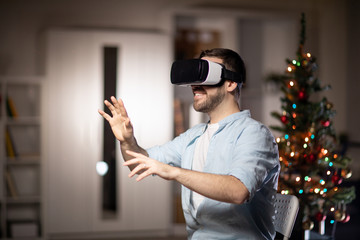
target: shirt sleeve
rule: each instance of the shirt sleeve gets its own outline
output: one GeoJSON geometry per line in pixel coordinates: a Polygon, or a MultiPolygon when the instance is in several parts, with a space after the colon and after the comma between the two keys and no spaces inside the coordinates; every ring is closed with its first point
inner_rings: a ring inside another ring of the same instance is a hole
{"type": "Polygon", "coordinates": [[[183,141],[184,136],[183,134],[166,143],[162,145],[158,145],[147,149],[150,158],[152,158],[164,163],[174,166],[179,167],[181,166],[181,160],[183,145],[184,139],[183,141]]]}
{"type": "Polygon", "coordinates": [[[245,186],[248,190],[250,194],[249,201],[255,194],[262,186],[265,180],[274,168],[278,168],[279,163],[278,156],[278,150],[277,145],[270,131],[262,124],[251,124],[244,129],[238,137],[233,154],[233,159],[230,172],[231,175],[239,179],[245,186]]]}

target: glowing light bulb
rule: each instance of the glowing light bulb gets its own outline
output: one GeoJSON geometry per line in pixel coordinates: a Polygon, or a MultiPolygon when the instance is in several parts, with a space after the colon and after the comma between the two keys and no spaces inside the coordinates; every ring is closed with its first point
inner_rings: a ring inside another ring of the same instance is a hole
{"type": "Polygon", "coordinates": [[[292,72],[292,68],[289,66],[287,69],[288,72],[292,72]]]}
{"type": "Polygon", "coordinates": [[[281,139],[278,137],[277,139],[276,137],[276,142],[279,143],[280,143],[281,139]]]}
{"type": "Polygon", "coordinates": [[[295,181],[296,179],[296,182],[299,182],[301,178],[300,177],[296,177],[295,181]]]}
{"type": "Polygon", "coordinates": [[[293,152],[291,152],[290,155],[292,157],[294,157],[295,153],[293,152]]]}
{"type": "Polygon", "coordinates": [[[312,54],[308,53],[305,55],[309,58],[312,56],[310,55],[312,54]]]}
{"type": "Polygon", "coordinates": [[[309,140],[309,138],[307,137],[305,137],[305,142],[308,142],[309,140]]]}
{"type": "Polygon", "coordinates": [[[294,86],[294,82],[292,81],[290,81],[289,84],[291,87],[294,86]]]}
{"type": "Polygon", "coordinates": [[[103,161],[100,161],[96,163],[96,170],[99,175],[102,176],[106,175],[106,174],[108,171],[108,165],[107,163],[103,161]]]}

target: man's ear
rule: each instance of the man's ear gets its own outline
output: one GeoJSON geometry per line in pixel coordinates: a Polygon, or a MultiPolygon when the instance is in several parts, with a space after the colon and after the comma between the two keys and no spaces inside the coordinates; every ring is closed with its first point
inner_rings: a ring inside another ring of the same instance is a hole
{"type": "Polygon", "coordinates": [[[238,83],[231,81],[227,80],[225,81],[226,89],[228,92],[233,92],[236,88],[238,85],[238,83]]]}

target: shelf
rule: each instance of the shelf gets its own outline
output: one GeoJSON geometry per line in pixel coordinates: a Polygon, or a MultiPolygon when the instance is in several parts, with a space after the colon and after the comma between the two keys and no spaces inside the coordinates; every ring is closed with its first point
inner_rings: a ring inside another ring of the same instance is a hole
{"type": "Polygon", "coordinates": [[[36,204],[41,203],[41,196],[20,196],[18,197],[7,197],[6,200],[7,204],[36,204]]]}
{"type": "Polygon", "coordinates": [[[43,82],[44,78],[40,76],[2,76],[4,75],[0,76],[0,81],[11,85],[22,84],[32,84],[32,85],[36,84],[40,84],[43,82]]]}
{"type": "Polygon", "coordinates": [[[40,124],[40,117],[33,117],[29,116],[31,117],[23,117],[11,118],[7,117],[6,120],[6,124],[10,126],[13,125],[36,125],[40,124]]]}
{"type": "Polygon", "coordinates": [[[2,100],[0,103],[0,157],[5,160],[0,162],[0,168],[2,175],[2,182],[0,198],[1,205],[0,222],[0,240],[9,239],[42,239],[43,231],[43,220],[42,189],[41,182],[42,160],[40,148],[41,142],[41,93],[43,78],[35,76],[12,76],[8,77],[0,76],[0,96],[2,100]],[[23,234],[23,230],[27,230],[34,222],[39,232],[36,237],[19,237],[23,234]],[[15,238],[15,233],[18,234],[15,238]]]}
{"type": "Polygon", "coordinates": [[[14,158],[9,158],[9,156],[6,160],[6,164],[9,166],[15,166],[32,165],[40,165],[41,163],[40,156],[38,155],[34,155],[36,156],[18,156],[14,158]]]}

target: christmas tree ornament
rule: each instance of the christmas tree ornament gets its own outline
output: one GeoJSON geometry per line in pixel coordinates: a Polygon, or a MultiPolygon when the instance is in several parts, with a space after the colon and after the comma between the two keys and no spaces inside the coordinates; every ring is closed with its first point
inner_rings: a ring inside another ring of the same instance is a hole
{"type": "Polygon", "coordinates": [[[328,120],[324,121],[321,121],[321,125],[325,127],[329,127],[330,125],[330,121],[328,120]]]}
{"type": "Polygon", "coordinates": [[[326,107],[328,110],[332,109],[333,108],[333,104],[329,102],[327,102],[326,107]]]}
{"type": "Polygon", "coordinates": [[[314,226],[314,222],[309,219],[305,219],[307,220],[303,221],[302,226],[303,229],[306,230],[312,230],[314,226]]]}
{"type": "Polygon", "coordinates": [[[346,215],[344,219],[344,220],[341,221],[341,223],[347,223],[350,219],[350,214],[346,213],[346,215]]]}
{"type": "Polygon", "coordinates": [[[288,122],[288,117],[284,115],[280,117],[281,122],[285,124],[289,123],[288,122]]]}
{"type": "Polygon", "coordinates": [[[335,211],[334,214],[334,218],[337,222],[341,222],[342,221],[346,218],[346,214],[343,210],[339,209],[335,211]]]}
{"type": "Polygon", "coordinates": [[[302,90],[298,92],[298,99],[301,101],[306,100],[306,94],[304,90],[302,90]]]}
{"type": "Polygon", "coordinates": [[[313,153],[309,155],[306,159],[307,162],[312,164],[313,163],[317,160],[316,154],[313,154],[313,153]]]}
{"type": "Polygon", "coordinates": [[[344,169],[342,169],[341,172],[341,176],[346,179],[350,178],[352,175],[352,170],[348,168],[344,169]]]}
{"type": "Polygon", "coordinates": [[[336,172],[331,178],[332,183],[336,185],[337,185],[341,184],[343,179],[342,180],[341,176],[339,176],[336,172]]]}
{"type": "Polygon", "coordinates": [[[315,214],[315,219],[319,222],[326,220],[326,215],[325,215],[321,212],[320,211],[315,214]]]}
{"type": "Polygon", "coordinates": [[[290,102],[294,101],[294,97],[295,98],[293,94],[286,94],[286,97],[290,100],[288,101],[292,101],[290,102]]]}

